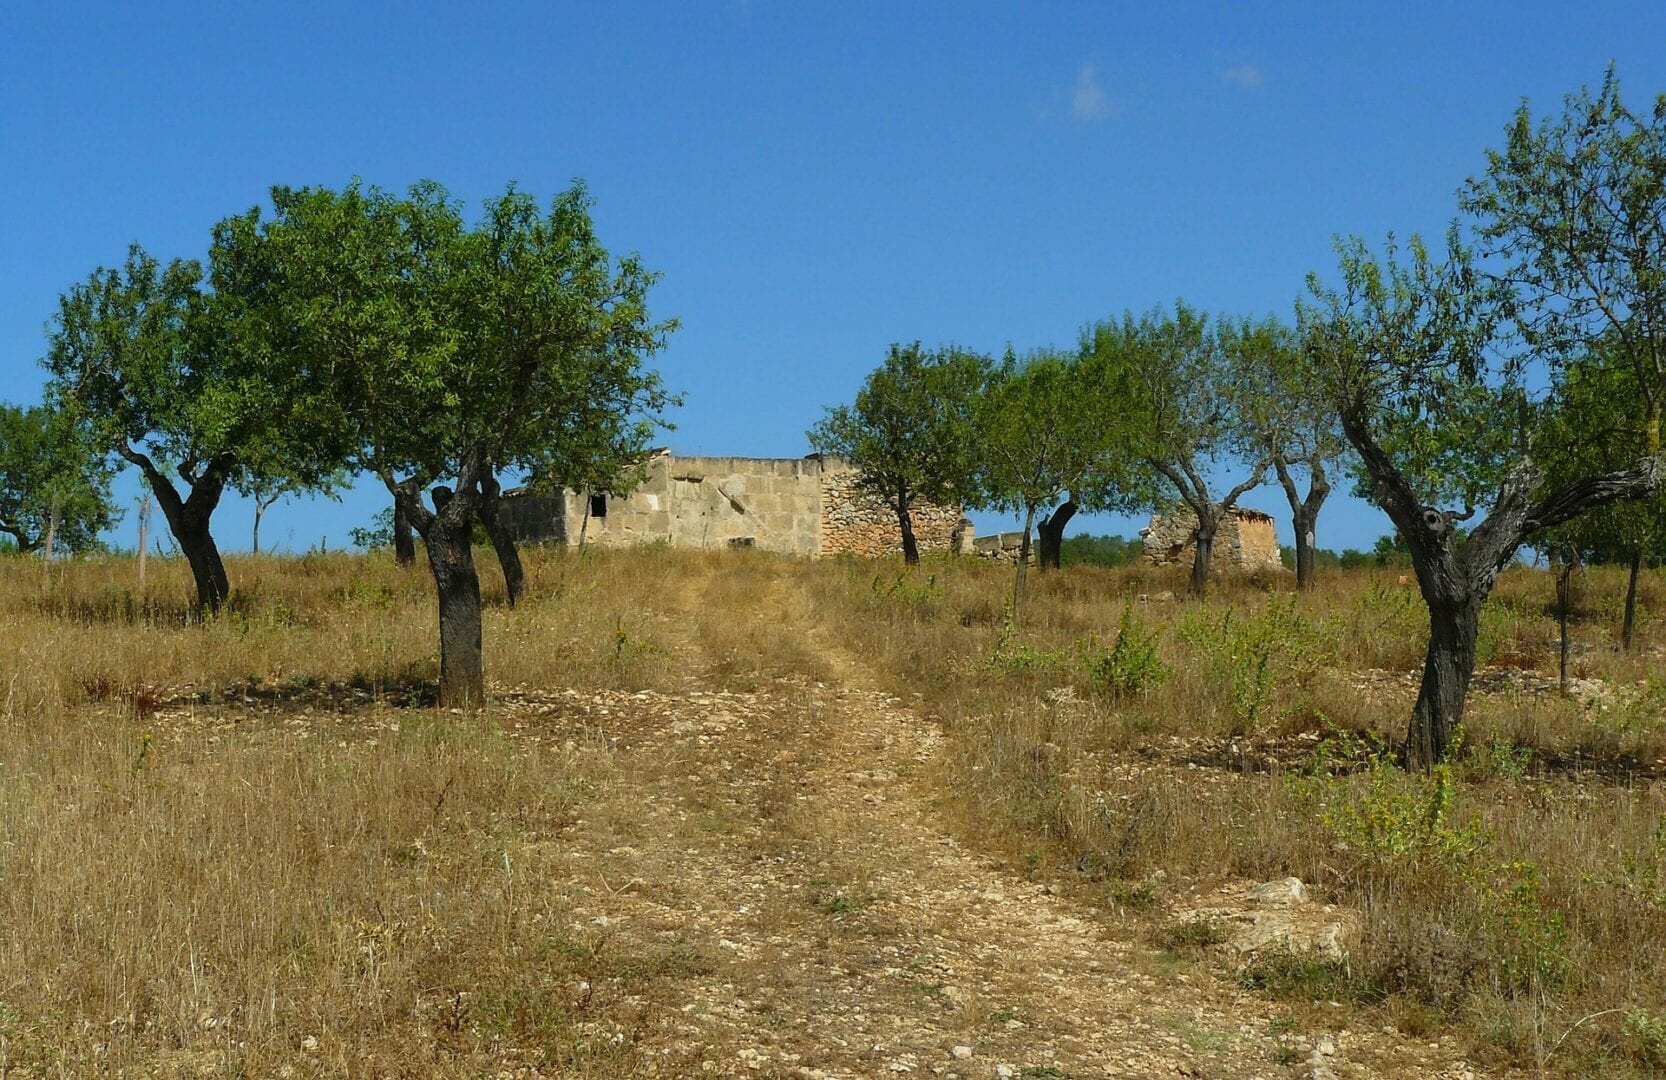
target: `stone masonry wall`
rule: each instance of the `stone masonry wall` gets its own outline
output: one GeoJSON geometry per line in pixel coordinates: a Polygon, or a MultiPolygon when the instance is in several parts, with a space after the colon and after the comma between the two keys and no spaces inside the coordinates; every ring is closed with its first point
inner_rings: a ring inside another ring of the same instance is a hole
{"type": "MultiPolygon", "coordinates": [[[[1216,538],[1213,555],[1214,565],[1244,572],[1283,571],[1273,518],[1258,511],[1234,507],[1221,523],[1216,538]]],[[[1144,561],[1155,566],[1176,565],[1190,566],[1194,557],[1197,516],[1182,504],[1167,515],[1153,515],[1149,526],[1142,531],[1144,561]]]]}
{"type": "MultiPolygon", "coordinates": [[[[900,527],[884,502],[856,488],[857,471],[841,460],[814,456],[797,459],[718,457],[679,457],[661,453],[649,460],[644,481],[627,496],[592,496],[571,490],[547,496],[519,495],[504,499],[499,514],[517,541],[577,544],[579,539],[605,547],[661,542],[680,547],[712,548],[737,545],[808,556],[845,553],[877,556],[901,550],[900,527]]],[[[959,550],[970,539],[959,508],[917,503],[912,511],[920,550],[959,550]]]]}
{"type": "MultiPolygon", "coordinates": [[[[821,553],[877,557],[901,551],[901,531],[895,512],[885,501],[858,487],[859,472],[840,460],[828,459],[821,480],[821,553]]],[[[970,536],[960,507],[943,506],[917,500],[911,508],[913,528],[920,551],[960,552],[970,536]]]]}
{"type": "Polygon", "coordinates": [[[627,496],[602,496],[605,514],[584,519],[591,498],[582,493],[567,493],[566,536],[574,543],[582,526],[587,541],[604,546],[623,546],[660,541],[679,547],[709,548],[742,545],[801,555],[816,555],[820,549],[821,462],[815,459],[768,459],[725,457],[676,457],[662,454],[649,462],[646,480],[627,496]]]}

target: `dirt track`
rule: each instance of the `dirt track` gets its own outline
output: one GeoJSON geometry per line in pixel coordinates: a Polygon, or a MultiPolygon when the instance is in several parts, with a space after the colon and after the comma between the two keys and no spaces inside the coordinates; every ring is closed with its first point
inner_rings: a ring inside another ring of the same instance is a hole
{"type": "MultiPolygon", "coordinates": [[[[1355,1032],[1322,1026],[1323,1010],[1292,1010],[1241,991],[1200,964],[1175,963],[1108,907],[1089,907],[967,848],[948,832],[927,783],[942,737],[934,724],[863,684],[862,672],[843,649],[804,633],[834,677],[824,683],[787,678],[745,694],[692,686],[683,694],[524,693],[505,702],[510,711],[536,716],[521,733],[568,740],[625,768],[652,763],[641,796],[641,828],[624,843],[597,850],[581,822],[559,841],[580,882],[573,928],[645,949],[683,942],[704,960],[684,981],[676,1007],[643,1002],[631,1038],[644,1075],[1033,1077],[1180,1076],[1451,1076],[1474,1075],[1450,1045],[1414,1043],[1388,1031],[1355,1032]]],[[[771,596],[784,623],[797,598],[771,596]]]]}

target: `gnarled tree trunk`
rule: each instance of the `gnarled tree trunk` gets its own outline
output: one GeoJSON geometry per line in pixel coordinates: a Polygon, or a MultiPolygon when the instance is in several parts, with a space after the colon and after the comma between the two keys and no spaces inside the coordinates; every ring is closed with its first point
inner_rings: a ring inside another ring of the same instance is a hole
{"type": "Polygon", "coordinates": [[[396,562],[400,566],[410,565],[415,559],[415,548],[411,520],[397,497],[394,506],[392,524],[393,544],[396,562]]]}
{"type": "Polygon", "coordinates": [[[1430,604],[1430,637],[1419,695],[1414,710],[1406,752],[1409,767],[1428,769],[1443,759],[1457,726],[1461,723],[1470,682],[1474,671],[1480,612],[1485,597],[1470,593],[1430,604]]]}
{"type": "Polygon", "coordinates": [[[1077,512],[1077,504],[1071,499],[1067,499],[1037,524],[1039,548],[1039,569],[1044,571],[1062,568],[1062,543],[1065,526],[1077,512]]]}
{"type": "Polygon", "coordinates": [[[173,484],[145,454],[123,447],[117,452],[141,469],[191,570],[197,593],[197,613],[216,613],[229,594],[229,584],[223,562],[210,530],[211,517],[222,496],[227,478],[235,462],[231,454],[215,455],[199,473],[182,468],[179,476],[190,485],[188,497],[181,499],[173,484]]]}
{"type": "Polygon", "coordinates": [[[1207,588],[1212,561],[1214,544],[1218,533],[1219,519],[1212,509],[1207,512],[1198,513],[1198,523],[1194,544],[1194,558],[1188,586],[1189,595],[1199,599],[1204,596],[1207,588]]]}
{"type": "Polygon", "coordinates": [[[1284,490],[1292,511],[1292,522],[1295,538],[1297,588],[1304,591],[1314,589],[1317,516],[1331,491],[1321,458],[1315,457],[1307,460],[1310,482],[1308,494],[1302,497],[1289,470],[1289,463],[1276,455],[1272,461],[1280,485],[1284,490]]]}
{"type": "Polygon", "coordinates": [[[422,536],[437,591],[440,647],[440,679],[438,705],[443,708],[475,709],[484,702],[481,601],[478,575],[473,561],[472,538],[473,515],[466,500],[456,499],[449,488],[437,487],[432,492],[436,512],[428,513],[412,495],[397,496],[407,503],[409,517],[422,536]]]}
{"type": "Polygon", "coordinates": [[[1315,522],[1303,512],[1298,512],[1293,515],[1292,522],[1295,535],[1295,568],[1298,590],[1309,591],[1314,588],[1315,566],[1315,522]]]}
{"type": "Polygon", "coordinates": [[[1205,593],[1210,575],[1213,549],[1220,522],[1235,506],[1238,498],[1261,483],[1268,461],[1262,460],[1257,462],[1249,478],[1234,487],[1218,502],[1211,500],[1207,483],[1193,462],[1184,458],[1174,462],[1148,457],[1147,462],[1173,484],[1181,502],[1191,510],[1197,521],[1193,563],[1188,590],[1190,597],[1201,598],[1205,593]]]}
{"type": "Polygon", "coordinates": [[[916,537],[914,531],[910,506],[912,499],[906,488],[899,488],[895,498],[894,506],[898,516],[903,554],[906,565],[916,565],[921,561],[916,537]]]}
{"type": "Polygon", "coordinates": [[[1644,559],[1643,547],[1639,545],[1633,552],[1630,564],[1622,627],[1622,646],[1627,651],[1632,651],[1635,641],[1635,627],[1636,605],[1640,574],[1644,559]]]}
{"type": "Polygon", "coordinates": [[[199,609],[215,614],[229,594],[229,583],[217,545],[209,530],[207,515],[190,515],[180,524],[172,525],[173,534],[191,570],[198,597],[199,609]]]}
{"type": "Polygon", "coordinates": [[[1602,503],[1645,497],[1657,489],[1659,467],[1653,457],[1643,458],[1627,469],[1585,477],[1541,496],[1542,471],[1524,456],[1510,472],[1485,518],[1460,543],[1453,524],[1474,514],[1473,507],[1461,515],[1421,505],[1414,489],[1373,434],[1363,400],[1356,400],[1340,412],[1344,433],[1358,452],[1372,484],[1373,499],[1388,513],[1410,552],[1432,625],[1421,688],[1410,722],[1406,747],[1407,767],[1429,769],[1444,759],[1462,715],[1473,670],[1481,607],[1499,576],[1525,541],[1539,531],[1551,529],[1602,503]]]}
{"type": "Polygon", "coordinates": [[[494,476],[483,479],[479,517],[497,555],[504,576],[508,604],[513,607],[524,592],[525,584],[524,571],[513,536],[497,514],[502,490],[494,476]]]}

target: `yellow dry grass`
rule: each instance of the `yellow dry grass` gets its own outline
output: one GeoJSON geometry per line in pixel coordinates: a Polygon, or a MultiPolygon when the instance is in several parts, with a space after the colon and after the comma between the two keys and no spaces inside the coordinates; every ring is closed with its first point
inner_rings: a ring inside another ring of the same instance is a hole
{"type": "MultiPolygon", "coordinates": [[[[476,716],[437,712],[425,704],[436,668],[431,582],[382,555],[231,559],[234,601],[208,625],[189,625],[185,567],[153,560],[149,594],[135,595],[130,560],[0,561],[0,1066],[9,1075],[470,1075],[522,1066],[538,1075],[620,1076],[646,1071],[652,1018],[675,1013],[710,957],[678,936],[629,940],[572,923],[621,882],[577,872],[560,842],[582,821],[597,851],[730,842],[769,817],[759,858],[787,845],[836,849],[841,824],[794,813],[795,778],[817,752],[814,733],[783,727],[736,765],[750,774],[746,811],[713,800],[686,760],[628,752],[629,728],[574,721],[548,734],[526,702],[548,692],[710,693],[851,682],[895,695],[943,728],[943,751],[924,777],[959,834],[1013,868],[1138,924],[1160,924],[1169,896],[1228,877],[1298,876],[1364,916],[1351,963],[1222,973],[1286,1000],[1333,999],[1413,1033],[1459,1021],[1482,1062],[1572,1074],[1666,1067],[1666,726],[1661,676],[1665,590],[1649,575],[1638,650],[1613,648],[1621,576],[1593,571],[1583,582],[1576,669],[1593,697],[1565,699],[1544,687],[1555,666],[1548,575],[1512,570],[1487,611],[1482,650],[1490,666],[1449,779],[1407,778],[1371,762],[1409,712],[1424,631],[1417,598],[1392,572],[1327,575],[1311,597],[1234,581],[1197,606],[1175,600],[1180,582],[1155,572],[1078,570],[1033,576],[1023,624],[1005,618],[1006,570],[980,562],[796,562],[753,552],[530,552],[528,601],[510,610],[487,562],[485,649],[494,702],[476,716]],[[674,824],[643,818],[645,790],[678,790],[697,811],[674,824]]],[[[839,880],[804,886],[813,911],[862,902],[865,868],[833,860],[839,880]]],[[[778,917],[795,929],[806,915],[795,900],[778,917]]]]}

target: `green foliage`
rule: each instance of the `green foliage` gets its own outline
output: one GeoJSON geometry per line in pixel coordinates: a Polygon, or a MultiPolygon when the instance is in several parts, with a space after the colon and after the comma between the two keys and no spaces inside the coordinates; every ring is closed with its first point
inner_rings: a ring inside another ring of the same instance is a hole
{"type": "Polygon", "coordinates": [[[350,542],[354,547],[368,551],[392,547],[394,540],[394,509],[390,506],[379,511],[366,526],[352,527],[349,531],[350,542]]]}
{"type": "Polygon", "coordinates": [[[1492,778],[1516,781],[1525,778],[1533,767],[1534,755],[1532,748],[1519,745],[1496,737],[1484,746],[1477,746],[1461,759],[1460,768],[1466,779],[1482,780],[1492,778]]]}
{"type": "Polygon", "coordinates": [[[1237,607],[1228,607],[1217,621],[1201,609],[1186,612],[1177,628],[1177,636],[1203,659],[1204,681],[1223,693],[1229,705],[1233,729],[1241,734],[1256,731],[1266,723],[1279,686],[1306,688],[1327,662],[1331,647],[1319,626],[1296,609],[1295,596],[1274,597],[1259,613],[1245,615],[1237,607]]]}
{"type": "Polygon", "coordinates": [[[882,365],[869,374],[852,404],[835,407],[807,433],[811,445],[819,452],[843,458],[861,471],[861,485],[894,507],[911,505],[916,496],[939,502],[969,501],[974,488],[975,447],[972,431],[972,407],[986,380],[990,364],[986,357],[950,346],[928,351],[918,341],[908,345],[891,344],[882,365]]]}
{"type": "Polygon", "coordinates": [[[448,478],[469,511],[484,477],[502,470],[520,470],[550,484],[618,490],[643,454],[662,409],[672,402],[657,374],[642,365],[676,324],[649,319],[646,292],[656,278],[633,255],[615,260],[595,237],[586,190],[578,184],[553,199],[547,210],[514,188],[485,204],[483,217],[471,226],[440,185],[424,181],[401,198],[372,187],[274,189],[271,219],[254,212],[221,225],[221,241],[262,312],[263,343],[323,399],[312,424],[339,434],[353,464],[380,476],[393,492],[414,495],[448,478]]]}
{"type": "Polygon", "coordinates": [[[1020,639],[1012,608],[1009,603],[1004,610],[1002,622],[994,650],[982,665],[986,671],[1008,674],[1058,668],[1071,653],[1069,649],[1039,650],[1020,639]]]}
{"type": "Polygon", "coordinates": [[[1244,344],[1245,366],[1251,366],[1248,325],[1213,324],[1206,314],[1180,301],[1171,313],[1159,307],[1137,318],[1131,313],[1095,324],[1083,333],[1079,350],[1083,367],[1114,401],[1120,454],[1141,465],[1140,473],[1126,477],[1122,486],[1129,500],[1155,506],[1167,501],[1158,492],[1166,485],[1202,519],[1235,502],[1240,494],[1260,483],[1266,458],[1243,438],[1242,410],[1251,397],[1239,390],[1249,382],[1231,362],[1232,349],[1244,344]],[[1219,499],[1211,493],[1207,478],[1236,457],[1253,463],[1249,477],[1219,499]]]}
{"type": "Polygon", "coordinates": [[[1605,726],[1621,734],[1654,732],[1666,723],[1666,680],[1651,675],[1620,700],[1598,714],[1605,726]]]}
{"type": "Polygon", "coordinates": [[[1381,755],[1374,758],[1366,771],[1364,789],[1352,783],[1333,786],[1321,796],[1320,820],[1345,844],[1363,858],[1383,865],[1423,859],[1453,863],[1463,862],[1487,848],[1492,840],[1476,818],[1455,827],[1450,820],[1455,787],[1449,764],[1437,765],[1426,774],[1406,774],[1381,755]]]}
{"type": "Polygon", "coordinates": [[[0,533],[8,534],[13,549],[25,552],[40,549],[55,518],[54,552],[88,552],[103,548],[98,534],[114,525],[121,515],[110,500],[110,484],[113,473],[107,454],[95,441],[91,428],[82,418],[64,409],[45,406],[27,408],[0,403],[0,533]]]}
{"type": "Polygon", "coordinates": [[[1621,1026],[1621,1034],[1637,1060],[1650,1069],[1666,1069],[1666,1016],[1652,1013],[1645,1009],[1639,1008],[1628,1011],[1621,1026]]]}
{"type": "MultiPolygon", "coordinates": [[[[1648,447],[1650,401],[1629,389],[1636,384],[1611,334],[1588,357],[1562,371],[1553,390],[1555,405],[1546,418],[1539,457],[1552,486],[1574,482],[1584,476],[1624,468],[1648,447]]],[[[1650,498],[1601,506],[1540,536],[1535,546],[1560,558],[1586,565],[1602,563],[1629,564],[1634,553],[1643,552],[1646,562],[1657,563],[1666,555],[1666,494],[1658,492],[1650,498]]]]}
{"type": "Polygon", "coordinates": [[[935,575],[927,575],[922,579],[911,566],[906,568],[888,580],[883,576],[876,576],[872,583],[872,591],[874,596],[913,610],[922,611],[941,598],[942,591],[938,586],[935,575]]]}
{"type": "Polygon", "coordinates": [[[1125,604],[1116,638],[1109,649],[1101,648],[1093,637],[1077,645],[1091,687],[1116,699],[1134,696],[1145,696],[1159,689],[1172,672],[1158,655],[1159,631],[1142,627],[1135,621],[1132,601],[1125,604]]]}
{"type": "Polygon", "coordinates": [[[1544,894],[1538,866],[1530,862],[1497,855],[1493,836],[1476,815],[1459,824],[1455,810],[1457,787],[1450,764],[1438,764],[1425,773],[1406,773],[1384,757],[1377,756],[1361,777],[1293,779],[1292,784],[1313,800],[1320,822],[1375,875],[1448,883],[1466,898],[1462,909],[1473,922],[1462,931],[1486,941],[1495,966],[1489,974],[1494,986],[1511,995],[1564,985],[1573,975],[1565,914],[1544,894]]]}
{"type": "Polygon", "coordinates": [[[1064,538],[1061,545],[1061,566],[1081,565],[1114,568],[1136,564],[1143,557],[1143,542],[1138,538],[1080,534],[1064,538]]]}
{"type": "Polygon", "coordinates": [[[1223,340],[1206,314],[1182,302],[1176,304],[1173,313],[1159,307],[1138,317],[1126,312],[1120,319],[1100,321],[1084,332],[1080,350],[1085,367],[1096,381],[1117,388],[1122,417],[1135,453],[1162,471],[1165,479],[1169,471],[1214,460],[1228,452],[1239,429],[1230,371],[1223,352],[1223,340]]]}
{"type": "MultiPolygon", "coordinates": [[[[1376,567],[1410,568],[1410,556],[1403,543],[1394,533],[1378,538],[1370,552],[1349,548],[1338,551],[1322,548],[1314,548],[1314,563],[1317,568],[1348,570],[1376,567]]],[[[1295,547],[1280,545],[1281,562],[1288,569],[1295,568],[1295,547]]]]}
{"type": "MultiPolygon", "coordinates": [[[[1358,237],[1338,244],[1341,285],[1332,289],[1310,274],[1308,299],[1297,304],[1302,345],[1317,388],[1338,414],[1355,422],[1348,438],[1357,444],[1368,435],[1424,506],[1452,502],[1475,505],[1494,492],[1518,454],[1526,393],[1519,363],[1487,364],[1504,299],[1497,288],[1484,285],[1473,267],[1473,257],[1454,232],[1448,235],[1445,258],[1437,260],[1417,235],[1402,249],[1390,236],[1379,259],[1358,237]]],[[[1366,464],[1377,470],[1363,477],[1364,494],[1375,498],[1383,465],[1368,457],[1366,464]]]]}
{"type": "MultiPolygon", "coordinates": [[[[392,507],[385,507],[374,515],[367,525],[349,528],[349,542],[356,548],[367,551],[372,551],[390,548],[394,545],[393,527],[394,511],[392,507]]],[[[490,541],[484,525],[476,518],[470,529],[471,542],[478,547],[487,545],[490,541]]]]}
{"type": "Polygon", "coordinates": [[[260,347],[243,279],[226,271],[228,254],[217,228],[208,279],[197,262],[175,259],[165,267],[134,244],[121,270],[100,268],[61,297],[45,364],[52,376],[48,394],[85,418],[93,445],[164,472],[172,469],[189,484],[212,469],[241,491],[260,480],[290,482],[302,487],[322,486],[339,460],[341,447],[327,439],[328,429],[313,422],[322,401],[315,388],[293,378],[274,353],[260,347]]]}
{"type": "Polygon", "coordinates": [[[978,505],[1028,516],[1068,494],[1079,507],[1091,511],[1129,508],[1136,500],[1130,489],[1128,439],[1131,433],[1121,419],[1120,382],[1105,377],[1106,371],[1071,354],[1042,350],[1020,358],[1010,351],[989,375],[985,389],[977,400],[974,418],[975,446],[980,465],[977,475],[978,505]]]}
{"type": "Polygon", "coordinates": [[[1159,689],[1172,673],[1158,655],[1159,631],[1140,627],[1130,604],[1125,607],[1116,638],[1107,649],[1095,634],[1078,639],[1069,646],[1044,651],[1020,639],[1010,606],[1006,610],[994,650],[981,666],[985,671],[1007,675],[1059,670],[1074,665],[1094,691],[1118,700],[1147,695],[1159,689]]]}
{"type": "Polygon", "coordinates": [[[1624,894],[1628,903],[1638,904],[1666,913],[1666,814],[1658,817],[1647,844],[1639,848],[1624,850],[1620,853],[1618,871],[1613,877],[1604,877],[1591,882],[1614,889],[1624,894]]]}
{"type": "Polygon", "coordinates": [[[1536,121],[1525,101],[1506,130],[1505,147],[1488,152],[1486,172],[1466,183],[1462,207],[1472,215],[1485,249],[1522,295],[1509,311],[1525,344],[1547,360],[1553,372],[1564,373],[1588,364],[1601,342],[1624,373],[1614,405],[1645,421],[1648,429],[1636,451],[1654,453],[1660,448],[1659,429],[1666,391],[1666,229],[1666,94],[1655,99],[1653,110],[1635,113],[1621,99],[1618,80],[1611,66],[1595,95],[1587,88],[1564,99],[1562,112],[1536,121]]]}

